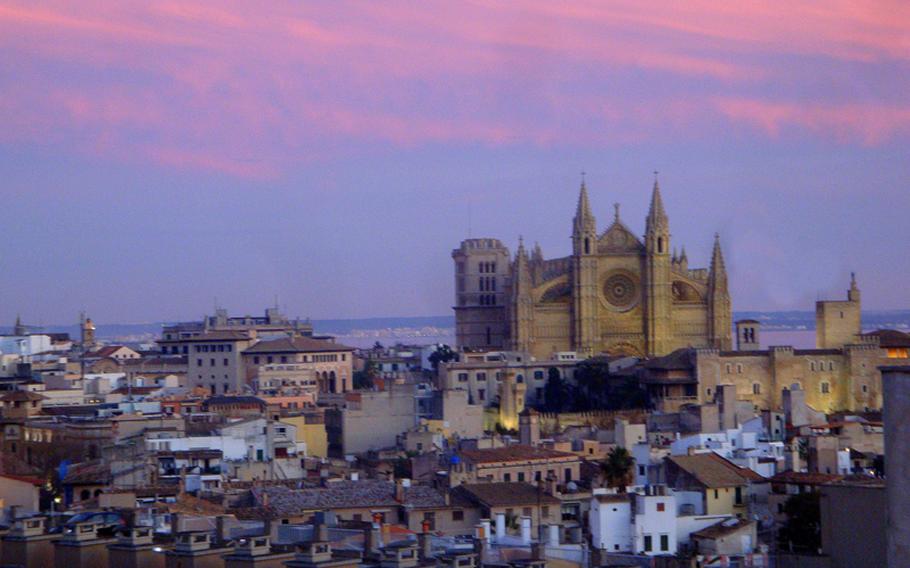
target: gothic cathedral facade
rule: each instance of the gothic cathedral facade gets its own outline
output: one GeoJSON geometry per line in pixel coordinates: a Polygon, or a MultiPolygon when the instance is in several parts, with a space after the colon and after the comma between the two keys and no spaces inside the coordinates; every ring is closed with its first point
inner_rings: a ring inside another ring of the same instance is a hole
{"type": "Polygon", "coordinates": [[[466,239],[452,254],[455,266],[455,290],[456,338],[460,348],[476,350],[508,350],[528,353],[540,360],[555,358],[556,353],[576,351],[580,358],[603,354],[626,354],[644,357],[662,356],[680,347],[709,347],[730,351],[732,331],[731,305],[726,271],[718,237],[715,237],[709,268],[690,268],[684,247],[679,255],[671,251],[671,233],[658,184],[655,180],[643,240],[638,238],[620,219],[618,204],[612,224],[599,234],[584,181],[581,186],[572,231],[572,255],[545,260],[539,245],[529,254],[521,241],[514,258],[500,240],[489,238],[466,239]]]}

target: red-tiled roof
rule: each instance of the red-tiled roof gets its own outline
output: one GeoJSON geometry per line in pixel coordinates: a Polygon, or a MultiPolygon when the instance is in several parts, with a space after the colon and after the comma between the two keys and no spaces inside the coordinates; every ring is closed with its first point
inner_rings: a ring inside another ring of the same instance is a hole
{"type": "Polygon", "coordinates": [[[673,456],[666,458],[685,471],[703,485],[708,488],[725,487],[733,487],[752,482],[767,481],[762,476],[750,469],[737,466],[713,452],[699,454],[679,456],[673,456]]]}
{"type": "Polygon", "coordinates": [[[284,353],[338,352],[349,351],[353,351],[353,348],[330,341],[316,339],[308,337],[295,336],[276,339],[260,341],[243,352],[247,354],[284,353]]]}
{"type": "Polygon", "coordinates": [[[770,482],[776,484],[782,483],[787,484],[810,485],[817,485],[834,482],[842,480],[844,476],[833,474],[816,473],[798,472],[790,470],[779,473],[769,479],[770,482]]]}
{"type": "Polygon", "coordinates": [[[19,475],[4,474],[0,474],[0,477],[6,478],[29,483],[36,486],[40,486],[44,485],[44,481],[35,477],[19,475]]]}
{"type": "Polygon", "coordinates": [[[493,482],[489,483],[466,484],[456,487],[453,492],[459,493],[462,497],[488,507],[517,506],[534,505],[538,504],[545,505],[560,504],[559,500],[551,495],[538,490],[536,486],[523,482],[493,482]]]}

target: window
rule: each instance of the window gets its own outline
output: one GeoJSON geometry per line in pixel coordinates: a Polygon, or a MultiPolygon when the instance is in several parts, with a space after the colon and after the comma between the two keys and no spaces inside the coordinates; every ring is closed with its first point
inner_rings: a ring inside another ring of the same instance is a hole
{"type": "Polygon", "coordinates": [[[868,386],[865,384],[863,384],[862,387],[862,391],[863,393],[867,393],[868,391],[868,386]]]}
{"type": "Polygon", "coordinates": [[[525,473],[523,472],[519,472],[517,475],[517,481],[520,482],[524,482],[525,480],[525,473]]]}
{"type": "Polygon", "coordinates": [[[647,552],[651,552],[652,550],[652,539],[651,535],[645,535],[644,538],[644,551],[647,552]]]}
{"type": "Polygon", "coordinates": [[[523,510],[523,516],[528,516],[529,518],[532,514],[532,508],[530,507],[524,507],[523,510]]]}
{"type": "Polygon", "coordinates": [[[256,365],[260,364],[259,363],[259,358],[258,356],[254,356],[253,359],[253,363],[256,365]]]}
{"type": "Polygon", "coordinates": [[[486,381],[486,373],[484,372],[478,372],[476,375],[476,380],[479,381],[486,381]]]}
{"type": "Polygon", "coordinates": [[[571,468],[565,468],[564,471],[564,481],[567,483],[571,481],[572,481],[572,472],[571,468]]]}
{"type": "Polygon", "coordinates": [[[503,476],[503,481],[506,482],[511,482],[511,473],[504,473],[503,476]]]}
{"type": "Polygon", "coordinates": [[[458,376],[458,381],[461,382],[466,382],[468,379],[468,373],[459,373],[458,376]]]}
{"type": "Polygon", "coordinates": [[[478,389],[478,399],[481,401],[485,401],[485,389],[478,389]]]}
{"type": "Polygon", "coordinates": [[[660,543],[661,551],[668,551],[669,549],[669,536],[666,534],[661,534],[660,537],[660,543]]]}
{"type": "Polygon", "coordinates": [[[223,364],[224,366],[228,366],[229,364],[229,360],[228,358],[224,358],[223,360],[223,364]]]}
{"type": "Polygon", "coordinates": [[[820,385],[821,393],[824,394],[829,394],[830,392],[830,384],[827,382],[822,382],[820,385]]]}
{"type": "Polygon", "coordinates": [[[719,492],[716,488],[714,491],[714,498],[715,500],[719,498],[719,492]]]}
{"type": "Polygon", "coordinates": [[[543,380],[544,376],[544,372],[541,370],[535,370],[534,373],[534,379],[537,380],[543,380]]]}
{"type": "Polygon", "coordinates": [[[742,374],[743,372],[743,368],[742,364],[738,364],[737,363],[736,368],[738,374],[742,374]]]}
{"type": "Polygon", "coordinates": [[[534,480],[538,482],[540,482],[542,479],[542,472],[538,470],[534,472],[534,480]]]}
{"type": "Polygon", "coordinates": [[[828,366],[829,370],[830,371],[834,371],[835,365],[833,361],[830,361],[828,366]]]}
{"type": "Polygon", "coordinates": [[[659,512],[664,512],[665,510],[665,503],[661,502],[658,502],[656,505],[656,510],[659,512]]]}
{"type": "Polygon", "coordinates": [[[732,373],[732,365],[728,363],[725,366],[725,372],[728,374],[732,373]]]}
{"type": "Polygon", "coordinates": [[[452,520],[455,521],[463,521],[464,519],[464,511],[462,510],[453,510],[452,515],[452,520]]]}
{"type": "Polygon", "coordinates": [[[202,366],[203,364],[203,360],[201,359],[197,359],[197,366],[202,366]]]}
{"type": "Polygon", "coordinates": [[[816,363],[813,361],[811,361],[810,364],[810,369],[811,371],[815,371],[816,369],[816,363]]]}
{"type": "Polygon", "coordinates": [[[752,388],[753,394],[756,395],[760,395],[761,393],[761,385],[758,383],[753,383],[752,388]]]}
{"type": "Polygon", "coordinates": [[[549,517],[550,512],[549,510],[549,506],[543,506],[541,510],[541,513],[542,517],[549,517]]]}
{"type": "Polygon", "coordinates": [[[741,487],[736,487],[735,490],[735,504],[737,505],[741,505],[743,504],[743,500],[742,489],[741,487]]]}
{"type": "Polygon", "coordinates": [[[645,469],[646,469],[644,465],[639,465],[638,468],[639,472],[639,476],[644,476],[645,474],[645,469]]]}
{"type": "Polygon", "coordinates": [[[210,361],[210,366],[216,366],[216,360],[213,358],[211,358],[210,361]]]}

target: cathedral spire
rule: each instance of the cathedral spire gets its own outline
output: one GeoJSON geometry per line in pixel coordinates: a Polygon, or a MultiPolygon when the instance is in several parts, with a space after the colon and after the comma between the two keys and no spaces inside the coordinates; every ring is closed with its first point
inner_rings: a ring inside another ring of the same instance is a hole
{"type": "Polygon", "coordinates": [[[716,286],[722,283],[725,288],[727,277],[725,264],[721,248],[719,234],[715,232],[715,236],[709,272],[709,281],[715,283],[716,286]]]}
{"type": "Polygon", "coordinates": [[[648,216],[646,222],[646,232],[650,232],[668,228],[668,219],[663,204],[658,181],[655,173],[655,179],[653,187],[651,201],[648,216]]]}
{"type": "Polygon", "coordinates": [[[595,231],[595,219],[591,211],[585,180],[582,180],[578,200],[576,212],[574,220],[575,230],[578,233],[589,231],[595,231]]]}

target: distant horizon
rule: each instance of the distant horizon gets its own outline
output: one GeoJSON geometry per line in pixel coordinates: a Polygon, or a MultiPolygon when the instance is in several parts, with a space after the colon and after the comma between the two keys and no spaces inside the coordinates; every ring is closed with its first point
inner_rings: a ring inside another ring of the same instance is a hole
{"type": "MultiPolygon", "coordinates": [[[[299,317],[299,319],[322,323],[333,322],[364,322],[390,320],[427,320],[449,318],[454,324],[454,314],[438,314],[432,315],[345,317],[313,318],[299,317]]],[[[127,321],[101,321],[91,318],[95,326],[138,326],[167,325],[202,321],[201,318],[189,318],[174,320],[127,321]]],[[[761,315],[767,316],[780,315],[793,315],[814,316],[815,309],[805,310],[733,310],[734,320],[761,315]]],[[[910,308],[889,308],[887,309],[862,309],[862,315],[894,315],[906,313],[910,318],[910,308]]],[[[22,318],[22,323],[28,327],[37,328],[47,327],[58,328],[78,326],[78,322],[70,323],[57,323],[41,324],[29,322],[26,318],[22,318]]],[[[228,312],[229,317],[244,317],[248,315],[255,318],[258,314],[253,313],[234,313],[228,312]]],[[[13,325],[0,325],[0,330],[12,329],[13,325]]],[[[282,312],[291,322],[298,318],[282,312]]]]}

